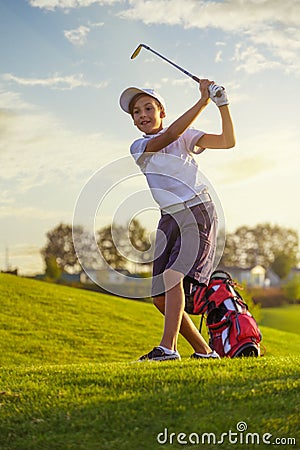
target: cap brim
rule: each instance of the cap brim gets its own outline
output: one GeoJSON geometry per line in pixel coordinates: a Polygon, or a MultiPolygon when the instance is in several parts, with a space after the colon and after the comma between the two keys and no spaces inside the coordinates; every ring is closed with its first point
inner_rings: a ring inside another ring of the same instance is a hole
{"type": "Polygon", "coordinates": [[[129,107],[130,103],[134,97],[138,94],[144,94],[151,97],[155,99],[162,105],[164,109],[166,108],[164,99],[156,92],[152,89],[146,88],[141,88],[131,87],[129,88],[128,88],[121,94],[120,99],[120,105],[123,110],[127,113],[130,113],[129,107]]]}
{"type": "Polygon", "coordinates": [[[134,97],[136,95],[142,93],[148,95],[150,94],[141,89],[133,87],[129,87],[131,88],[128,88],[121,94],[120,99],[120,105],[123,110],[127,113],[130,113],[129,106],[131,101],[134,97]]]}

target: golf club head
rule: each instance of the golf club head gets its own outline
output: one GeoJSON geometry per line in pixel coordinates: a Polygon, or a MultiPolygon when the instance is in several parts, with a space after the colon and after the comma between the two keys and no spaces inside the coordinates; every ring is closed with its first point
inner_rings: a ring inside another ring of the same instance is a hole
{"type": "Polygon", "coordinates": [[[131,60],[132,59],[136,58],[139,54],[143,46],[143,44],[140,44],[136,49],[131,56],[131,60]]]}

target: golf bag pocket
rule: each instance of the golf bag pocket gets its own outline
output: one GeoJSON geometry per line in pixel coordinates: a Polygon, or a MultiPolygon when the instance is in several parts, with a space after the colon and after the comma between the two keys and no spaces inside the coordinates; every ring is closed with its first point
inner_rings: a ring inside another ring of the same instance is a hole
{"type": "Polygon", "coordinates": [[[260,356],[260,348],[259,343],[262,338],[260,331],[255,320],[251,314],[247,311],[248,312],[242,313],[233,312],[231,319],[231,325],[230,335],[232,338],[230,344],[231,348],[229,352],[231,357],[246,356],[260,356]]]}
{"type": "Polygon", "coordinates": [[[259,343],[262,337],[256,322],[252,315],[248,311],[240,313],[236,311],[228,311],[223,320],[218,323],[210,323],[209,314],[207,318],[207,323],[210,339],[210,346],[222,357],[226,356],[232,358],[242,356],[260,356],[260,348],[259,343]]]}
{"type": "Polygon", "coordinates": [[[206,299],[205,295],[206,293],[206,285],[202,284],[198,284],[194,285],[187,276],[184,280],[185,304],[185,311],[189,314],[198,315],[203,313],[206,309],[206,299]]]}
{"type": "Polygon", "coordinates": [[[208,324],[208,320],[206,323],[208,329],[209,335],[209,343],[210,347],[218,353],[220,357],[225,357],[230,350],[229,338],[230,322],[227,318],[217,323],[208,324]]]}

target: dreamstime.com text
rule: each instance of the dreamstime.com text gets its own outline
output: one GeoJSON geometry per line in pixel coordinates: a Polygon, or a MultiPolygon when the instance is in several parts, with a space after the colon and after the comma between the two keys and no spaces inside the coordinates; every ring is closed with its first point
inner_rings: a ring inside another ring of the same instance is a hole
{"type": "Polygon", "coordinates": [[[166,427],[162,432],[157,435],[157,442],[162,445],[166,444],[197,445],[203,445],[207,444],[214,445],[222,445],[226,443],[244,445],[261,445],[259,444],[269,445],[296,446],[296,438],[292,437],[275,437],[270,433],[247,432],[248,424],[242,421],[236,424],[236,431],[231,430],[231,429],[226,432],[219,433],[218,435],[212,432],[205,432],[201,433],[193,432],[189,434],[182,432],[177,433],[171,432],[166,427]]]}

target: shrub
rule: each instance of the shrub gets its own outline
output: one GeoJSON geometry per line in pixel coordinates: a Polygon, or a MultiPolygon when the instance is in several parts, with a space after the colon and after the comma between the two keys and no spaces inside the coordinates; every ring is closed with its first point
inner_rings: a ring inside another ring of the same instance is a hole
{"type": "Polygon", "coordinates": [[[260,304],[253,301],[253,297],[251,291],[247,288],[246,284],[242,284],[244,285],[238,285],[236,288],[242,297],[244,301],[247,305],[250,312],[254,317],[257,322],[260,323],[262,318],[261,310],[261,306],[260,304]]]}
{"type": "Polygon", "coordinates": [[[294,303],[298,303],[300,300],[300,275],[296,275],[283,286],[283,289],[288,299],[294,303]]]}

